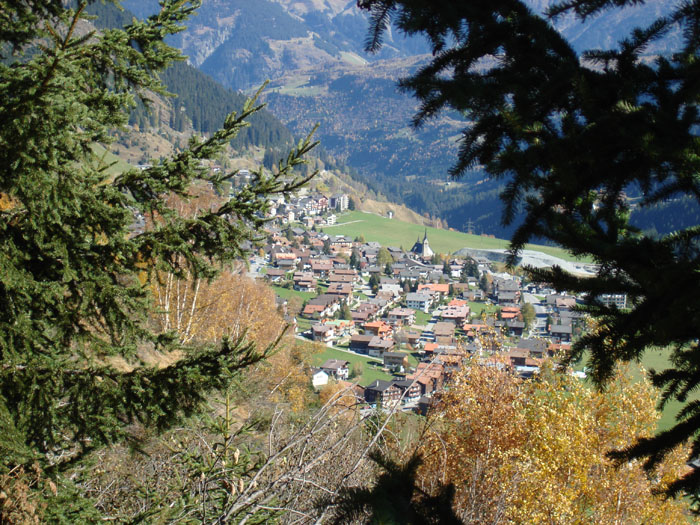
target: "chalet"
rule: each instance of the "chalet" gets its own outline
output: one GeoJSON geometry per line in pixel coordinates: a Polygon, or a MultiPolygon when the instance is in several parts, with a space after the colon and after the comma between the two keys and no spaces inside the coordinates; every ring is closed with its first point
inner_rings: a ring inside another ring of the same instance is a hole
{"type": "Polygon", "coordinates": [[[443,321],[435,323],[434,327],[433,332],[436,338],[441,338],[443,337],[452,338],[454,335],[456,327],[455,323],[447,321],[443,321]]]}
{"type": "Polygon", "coordinates": [[[370,341],[367,348],[368,350],[368,354],[372,357],[383,358],[384,353],[392,351],[395,345],[394,341],[391,339],[385,339],[375,336],[370,341]]]}
{"type": "Polygon", "coordinates": [[[374,300],[382,300],[386,303],[384,304],[387,305],[394,302],[397,297],[393,292],[387,291],[383,291],[379,290],[375,296],[374,300]]]}
{"type": "Polygon", "coordinates": [[[432,303],[432,299],[430,295],[423,293],[413,292],[415,293],[408,293],[406,297],[406,303],[407,307],[422,311],[427,313],[432,303]]]}
{"type": "Polygon", "coordinates": [[[340,308],[339,300],[340,302],[339,296],[328,294],[322,294],[308,301],[303,313],[305,316],[319,314],[320,317],[332,317],[334,313],[340,308]]]}
{"type": "Polygon", "coordinates": [[[312,382],[312,386],[316,389],[327,384],[329,380],[329,376],[326,372],[321,369],[312,369],[312,377],[311,375],[312,382]]]}
{"type": "Polygon", "coordinates": [[[409,326],[415,324],[415,311],[410,308],[393,308],[388,314],[387,319],[388,323],[395,327],[402,326],[409,326]]]}
{"type": "Polygon", "coordinates": [[[420,338],[420,333],[412,331],[401,330],[403,331],[396,332],[394,336],[394,340],[399,344],[406,344],[414,347],[418,345],[420,338]]]}
{"type": "Polygon", "coordinates": [[[376,305],[368,303],[361,303],[355,310],[351,311],[351,317],[353,321],[359,324],[363,324],[370,321],[375,317],[378,310],[379,309],[376,305]]]}
{"type": "Polygon", "coordinates": [[[323,343],[327,343],[331,341],[335,338],[335,332],[334,327],[318,323],[312,326],[312,337],[314,341],[318,341],[323,343]]]}
{"type": "Polygon", "coordinates": [[[322,364],[320,368],[330,376],[332,376],[338,380],[346,380],[349,375],[349,361],[333,359],[329,359],[322,364]]]}
{"type": "Polygon", "coordinates": [[[315,305],[307,304],[302,311],[301,315],[308,318],[317,318],[321,317],[326,311],[327,307],[323,305],[315,305]]]}
{"type": "Polygon", "coordinates": [[[376,404],[384,406],[390,406],[397,403],[401,397],[402,391],[390,382],[381,380],[376,380],[365,388],[365,400],[371,404],[376,404]]]}
{"type": "Polygon", "coordinates": [[[493,284],[493,294],[498,304],[503,305],[515,305],[519,303],[521,294],[519,282],[511,279],[495,278],[493,284]]]}
{"type": "Polygon", "coordinates": [[[392,327],[388,324],[380,320],[366,323],[363,326],[366,334],[372,334],[377,336],[383,338],[389,337],[393,331],[392,327]]]}
{"type": "Polygon", "coordinates": [[[483,301],[485,295],[483,291],[479,289],[475,290],[471,290],[463,291],[461,295],[462,298],[468,301],[483,301]]]}
{"type": "Polygon", "coordinates": [[[336,319],[325,319],[322,324],[329,326],[333,328],[335,337],[340,338],[345,337],[349,335],[354,331],[355,325],[352,320],[336,319]]]}
{"type": "Polygon", "coordinates": [[[448,321],[452,321],[460,325],[466,321],[469,316],[470,312],[470,308],[466,305],[454,306],[448,306],[443,309],[440,315],[443,320],[448,321]]]}
{"type": "Polygon", "coordinates": [[[417,291],[419,292],[424,291],[428,291],[433,294],[437,294],[440,300],[441,299],[449,294],[449,284],[431,283],[426,284],[419,284],[417,291]]]}
{"type": "Polygon", "coordinates": [[[370,335],[359,334],[355,334],[351,336],[349,346],[349,350],[360,353],[367,354],[368,350],[369,344],[376,336],[369,334],[370,335]]]}
{"type": "Polygon", "coordinates": [[[405,269],[399,271],[398,277],[403,280],[407,280],[413,282],[418,280],[423,277],[421,271],[412,268],[410,269],[405,269]]]}
{"type": "Polygon", "coordinates": [[[419,363],[415,373],[407,376],[406,379],[415,380],[422,384],[422,395],[431,393],[441,388],[444,380],[444,368],[442,364],[436,363],[419,363]]]}
{"type": "Polygon", "coordinates": [[[453,290],[455,294],[462,294],[463,292],[467,292],[471,289],[468,283],[457,282],[452,284],[453,290]]]}
{"type": "Polygon", "coordinates": [[[405,380],[395,380],[392,382],[394,386],[398,388],[401,392],[401,397],[404,402],[413,402],[418,400],[421,396],[421,388],[420,384],[414,381],[403,379],[405,380]]]}
{"type": "Polygon", "coordinates": [[[284,253],[278,252],[273,255],[273,260],[279,268],[281,261],[292,261],[292,267],[296,264],[298,258],[296,254],[289,252],[284,253]]]}
{"type": "Polygon", "coordinates": [[[383,356],[383,362],[385,367],[403,372],[408,366],[408,358],[406,353],[400,352],[385,352],[383,356]]]}
{"type": "Polygon", "coordinates": [[[512,306],[503,306],[500,311],[500,315],[501,319],[505,320],[516,319],[520,316],[520,308],[512,306]]]}
{"type": "Polygon", "coordinates": [[[348,252],[352,247],[352,239],[343,235],[339,235],[337,236],[330,236],[329,241],[331,250],[334,252],[348,252]]]}
{"type": "Polygon", "coordinates": [[[514,336],[520,336],[523,334],[525,327],[525,322],[516,319],[512,319],[505,322],[505,327],[509,335],[514,336]]]}
{"type": "Polygon", "coordinates": [[[314,259],[310,261],[311,266],[311,270],[316,277],[326,278],[333,269],[333,262],[328,259],[314,259]]]}
{"type": "Polygon", "coordinates": [[[294,285],[294,289],[298,291],[308,292],[312,292],[316,290],[317,282],[312,273],[310,272],[295,272],[293,277],[294,285]]]}
{"type": "Polygon", "coordinates": [[[265,278],[271,282],[278,282],[286,278],[286,270],[278,268],[267,268],[265,278]]]}
{"type": "Polygon", "coordinates": [[[326,293],[339,296],[343,300],[348,300],[352,299],[353,289],[352,284],[340,283],[333,283],[328,286],[326,293]]]}
{"type": "Polygon", "coordinates": [[[544,357],[548,353],[548,349],[551,345],[547,340],[538,338],[532,338],[528,339],[520,339],[517,343],[516,348],[521,349],[525,349],[529,352],[529,356],[533,358],[540,358],[544,357]]]}
{"type": "Polygon", "coordinates": [[[556,294],[548,294],[545,299],[547,305],[553,307],[557,310],[567,310],[573,308],[576,304],[576,298],[572,296],[556,294]]]}
{"type": "Polygon", "coordinates": [[[549,326],[549,333],[552,337],[557,338],[561,341],[570,341],[573,333],[573,328],[571,324],[553,324],[549,326]]]}
{"type": "Polygon", "coordinates": [[[429,342],[431,343],[425,343],[424,347],[424,351],[426,355],[430,358],[437,350],[438,348],[438,344],[434,342],[429,342]]]}
{"type": "Polygon", "coordinates": [[[355,270],[343,269],[334,269],[332,273],[328,277],[329,284],[330,283],[352,284],[356,279],[357,275],[355,270]]]}
{"type": "Polygon", "coordinates": [[[474,339],[478,334],[479,336],[479,332],[485,331],[489,329],[489,325],[485,323],[465,323],[462,325],[462,329],[467,336],[467,337],[474,339]]]}
{"type": "Polygon", "coordinates": [[[399,297],[402,293],[402,287],[398,284],[383,284],[385,283],[379,285],[380,292],[386,292],[390,293],[392,298],[399,297]]]}

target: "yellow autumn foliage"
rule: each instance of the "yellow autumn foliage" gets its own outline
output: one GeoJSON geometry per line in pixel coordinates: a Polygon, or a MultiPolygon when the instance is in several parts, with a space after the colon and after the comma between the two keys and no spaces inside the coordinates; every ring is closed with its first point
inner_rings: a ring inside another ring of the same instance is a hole
{"type": "Polygon", "coordinates": [[[429,429],[421,445],[424,462],[419,473],[420,487],[432,493],[441,484],[453,483],[456,489],[455,506],[458,515],[467,523],[533,523],[580,524],[637,523],[658,524],[681,523],[687,520],[683,501],[666,500],[655,494],[683,472],[685,453],[677,449],[650,477],[638,462],[626,463],[617,468],[606,455],[610,450],[628,446],[638,438],[653,434],[658,416],[655,391],[648,383],[631,381],[629,371],[621,370],[606,392],[598,392],[579,380],[545,367],[538,378],[526,382],[495,367],[472,366],[459,372],[430,417],[429,429]]]}

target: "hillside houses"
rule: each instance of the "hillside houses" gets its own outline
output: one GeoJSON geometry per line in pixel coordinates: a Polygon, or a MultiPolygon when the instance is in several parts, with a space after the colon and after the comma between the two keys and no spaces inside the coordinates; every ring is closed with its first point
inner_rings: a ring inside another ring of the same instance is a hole
{"type": "MultiPolygon", "coordinates": [[[[480,279],[463,275],[464,260],[454,259],[445,264],[436,264],[394,247],[389,251],[394,264],[381,266],[376,259],[383,246],[375,242],[361,242],[342,235],[334,235],[293,226],[286,229],[273,229],[263,250],[265,255],[260,276],[276,287],[282,297],[297,294],[300,303],[298,337],[306,337],[335,348],[332,359],[338,359],[339,350],[371,360],[387,379],[361,384],[364,389],[364,401],[372,405],[417,404],[420,398],[427,399],[446,385],[451,375],[466,363],[495,363],[526,378],[536,374],[542,362],[576,338],[584,321],[575,308],[577,297],[548,293],[537,297],[532,294],[547,287],[524,287],[518,277],[493,271],[484,263],[478,267],[486,274],[489,286],[479,289],[480,279]],[[537,305],[536,318],[532,326],[526,326],[522,311],[527,302],[537,305]]],[[[348,377],[324,364],[315,371],[316,382],[344,380],[348,377]]],[[[321,209],[304,201],[305,210],[310,214],[321,209]]]]}

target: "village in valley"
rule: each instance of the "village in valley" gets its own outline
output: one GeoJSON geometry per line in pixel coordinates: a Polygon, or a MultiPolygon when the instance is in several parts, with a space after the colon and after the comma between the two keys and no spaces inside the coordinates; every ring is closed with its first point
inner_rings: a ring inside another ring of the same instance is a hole
{"type": "MultiPolygon", "coordinates": [[[[571,341],[585,329],[585,320],[575,308],[578,298],[557,293],[545,284],[526,281],[517,269],[509,271],[503,264],[482,255],[435,254],[426,229],[409,250],[330,233],[353,201],[344,193],[329,197],[312,193],[296,199],[272,201],[266,242],[250,260],[251,276],[268,281],[277,294],[278,304],[298,337],[324,344],[316,367],[310,371],[311,383],[316,390],[333,381],[352,390],[360,401],[371,407],[410,410],[425,414],[435,394],[446,385],[451,375],[465,364],[506,368],[525,378],[538,374],[543,360],[559,356],[570,347],[571,341]]],[[[625,297],[608,296],[604,301],[621,301],[625,297]]],[[[584,371],[570,371],[584,378],[584,371]]]]}

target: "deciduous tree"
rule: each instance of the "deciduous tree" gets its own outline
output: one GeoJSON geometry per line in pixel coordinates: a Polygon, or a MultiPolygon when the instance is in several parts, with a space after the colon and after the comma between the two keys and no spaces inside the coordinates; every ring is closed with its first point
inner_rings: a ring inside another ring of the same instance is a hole
{"type": "Polygon", "coordinates": [[[539,377],[526,382],[494,366],[473,366],[458,373],[429,416],[431,421],[420,450],[425,460],[418,471],[418,485],[430,493],[452,483],[456,490],[454,503],[457,514],[467,523],[525,522],[534,523],[621,523],[634,521],[648,523],[676,523],[685,520],[686,504],[658,496],[684,469],[683,450],[677,450],[649,477],[640,462],[633,459],[619,468],[604,454],[611,448],[624,447],[635,439],[651,435],[659,418],[655,408],[656,394],[648,383],[631,381],[629,371],[618,371],[607,393],[596,392],[574,378],[545,367],[539,377]]]}

